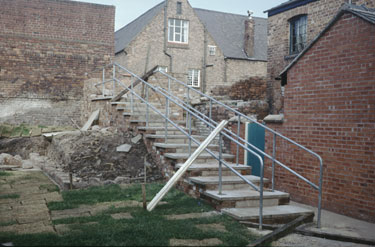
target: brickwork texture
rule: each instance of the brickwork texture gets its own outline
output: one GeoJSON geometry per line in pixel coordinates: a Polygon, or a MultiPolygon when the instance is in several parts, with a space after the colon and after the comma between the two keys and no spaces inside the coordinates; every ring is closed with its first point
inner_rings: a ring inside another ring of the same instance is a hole
{"type": "Polygon", "coordinates": [[[0,118],[0,121],[21,122],[32,124],[53,124],[62,125],[70,124],[70,117],[79,120],[80,104],[83,93],[83,82],[86,78],[98,72],[101,67],[109,62],[114,51],[114,21],[115,7],[61,0],[2,0],[0,11],[0,80],[1,88],[0,92],[1,104],[9,110],[4,118],[0,118]],[[22,118],[14,117],[19,103],[26,105],[22,112],[22,118]],[[39,107],[32,107],[26,102],[30,102],[39,107]]]}
{"type": "MultiPolygon", "coordinates": [[[[288,80],[285,90],[285,120],[283,124],[268,124],[273,128],[316,152],[322,156],[324,162],[323,207],[338,213],[369,221],[375,222],[375,121],[375,26],[351,14],[344,14],[300,59],[288,72],[288,80]]],[[[293,147],[278,138],[277,143],[277,158],[305,177],[318,185],[319,171],[319,163],[317,159],[293,147]]],[[[291,193],[292,199],[301,202],[317,205],[318,193],[307,184],[278,166],[276,170],[276,184],[277,188],[291,193]]],[[[268,153],[272,153],[272,142],[273,136],[267,135],[266,140],[268,153]]],[[[268,162],[266,172],[269,178],[272,171],[268,162]]]]}

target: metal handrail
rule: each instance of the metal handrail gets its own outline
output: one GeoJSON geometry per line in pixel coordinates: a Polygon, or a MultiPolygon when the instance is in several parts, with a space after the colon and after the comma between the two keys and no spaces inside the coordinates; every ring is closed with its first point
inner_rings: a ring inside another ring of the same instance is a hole
{"type": "MultiPolygon", "coordinates": [[[[181,81],[158,69],[154,71],[160,73],[165,76],[170,80],[174,81],[186,88],[188,100],[190,98],[189,96],[190,90],[210,100],[210,105],[209,116],[211,119],[212,107],[212,102],[214,102],[237,115],[239,119],[238,124],[238,130],[240,123],[240,117],[244,118],[249,121],[256,124],[269,131],[274,135],[273,142],[273,153],[272,157],[266,153],[260,150],[254,146],[253,148],[264,155],[269,158],[273,161],[272,166],[272,190],[274,190],[275,163],[276,163],[296,176],[307,183],[319,192],[318,199],[318,212],[317,227],[320,228],[321,226],[321,213],[322,195],[323,173],[323,161],[320,155],[307,148],[285,136],[270,128],[260,123],[238,111],[226,105],[212,97],[205,94],[181,81]],[[297,173],[290,168],[275,159],[276,155],[275,153],[276,149],[275,142],[276,144],[276,136],[277,136],[285,140],[307,152],[314,156],[318,159],[320,164],[319,181],[319,186],[313,183],[307,179],[297,173]]],[[[238,156],[238,147],[237,149],[237,158],[238,156]]],[[[239,136],[239,133],[236,134],[239,136]]]]}
{"type": "MultiPolygon", "coordinates": [[[[263,160],[260,155],[256,153],[252,150],[244,146],[245,149],[254,155],[259,159],[261,166],[262,174],[260,178],[260,184],[259,188],[246,178],[234,169],[221,158],[221,153],[219,153],[219,158],[217,155],[207,148],[206,147],[206,152],[219,161],[219,170],[221,170],[221,164],[225,165],[227,168],[233,172],[254,189],[260,193],[260,200],[259,215],[260,213],[259,222],[259,228],[262,229],[263,215],[263,173],[264,169],[263,160]]],[[[195,142],[196,144],[200,145],[200,142],[196,139],[175,123],[151,104],[146,100],[144,99],[134,91],[133,86],[129,90],[131,94],[138,98],[143,102],[149,107],[161,116],[168,122],[171,124],[185,135],[191,140],[195,142]]],[[[193,112],[187,108],[183,106],[177,102],[168,95],[162,92],[159,88],[155,87],[143,80],[135,74],[120,65],[114,65],[126,71],[134,77],[138,79],[149,88],[150,88],[155,92],[159,93],[176,104],[181,107],[195,117],[206,122],[206,123],[211,125],[211,127],[217,127],[201,118],[193,112]]],[[[117,82],[121,87],[127,88],[121,81],[114,77],[113,80],[117,82]]],[[[221,189],[218,193],[221,194],[221,189]]],[[[243,144],[237,143],[241,145],[243,144]]],[[[221,176],[219,179],[221,180],[221,176]]]]}
{"type": "MultiPolygon", "coordinates": [[[[262,227],[263,209],[263,188],[264,166],[262,157],[257,153],[252,150],[253,149],[272,160],[272,189],[274,189],[274,165],[275,163],[279,165],[307,183],[315,189],[319,190],[318,221],[318,227],[320,227],[321,217],[322,173],[322,169],[323,163],[321,157],[312,151],[275,131],[259,123],[245,115],[207,95],[193,88],[188,86],[184,83],[159,70],[154,71],[160,73],[168,77],[168,91],[160,87],[155,87],[148,83],[138,76],[127,69],[118,64],[113,63],[113,81],[119,83],[123,88],[128,88],[131,93],[131,98],[133,102],[133,95],[138,98],[147,105],[146,126],[148,126],[148,111],[149,107],[164,118],[166,121],[166,139],[167,137],[167,126],[168,122],[171,124],[189,138],[189,151],[191,154],[191,141],[199,145],[199,142],[195,138],[191,136],[191,117],[193,116],[206,124],[213,129],[218,125],[211,117],[212,101],[235,113],[238,117],[238,133],[240,128],[241,118],[242,117],[261,126],[274,134],[273,155],[271,156],[256,147],[239,136],[239,132],[237,135],[231,131],[225,128],[223,133],[220,134],[220,143],[221,141],[221,136],[225,136],[236,144],[237,144],[237,165],[238,163],[238,149],[240,147],[256,156],[259,160],[261,165],[260,184],[260,189],[227,164],[221,157],[221,148],[218,156],[207,148],[206,151],[219,162],[219,171],[221,171],[221,165],[223,164],[253,188],[260,193],[260,217],[259,222],[260,230],[262,227]],[[314,155],[317,156],[320,162],[320,180],[319,187],[279,161],[275,157],[275,147],[276,135],[284,139],[314,155]],[[187,88],[188,96],[189,99],[189,90],[192,90],[210,100],[210,108],[209,117],[194,108],[179,98],[171,94],[170,87],[171,80],[175,81],[187,88]],[[139,80],[147,87],[146,95],[147,99],[145,100],[133,90],[133,79],[130,89],[124,85],[121,81],[116,78],[116,71],[115,66],[125,71],[130,74],[130,76],[139,80]],[[185,110],[190,118],[189,123],[187,118],[187,125],[190,124],[189,133],[188,133],[168,118],[169,112],[169,103],[170,101],[185,110]],[[162,113],[151,104],[148,101],[148,90],[149,88],[162,95],[166,98],[166,110],[165,114],[162,113]]],[[[103,88],[105,83],[112,80],[105,81],[105,73],[103,68],[103,88]]],[[[221,193],[221,176],[219,176],[219,193],[221,193]]],[[[133,110],[133,104],[132,105],[132,112],[133,110]]]]}

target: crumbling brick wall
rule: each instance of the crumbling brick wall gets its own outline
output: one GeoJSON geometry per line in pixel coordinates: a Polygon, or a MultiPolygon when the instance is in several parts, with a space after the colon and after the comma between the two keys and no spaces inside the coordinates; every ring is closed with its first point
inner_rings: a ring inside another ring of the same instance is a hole
{"type": "MultiPolygon", "coordinates": [[[[323,176],[323,207],[336,212],[368,221],[375,222],[375,167],[374,163],[375,151],[375,45],[375,26],[351,14],[344,14],[300,59],[288,72],[288,79],[285,91],[285,119],[283,124],[267,124],[272,128],[293,139],[322,156],[324,165],[323,176]]],[[[277,158],[302,175],[316,184],[319,184],[319,162],[317,158],[302,151],[277,138],[276,146],[277,158]]],[[[276,188],[290,192],[292,200],[317,205],[318,193],[307,184],[277,165],[276,174],[276,188]]],[[[266,135],[266,149],[272,154],[272,135],[266,135]]],[[[269,177],[271,173],[271,166],[269,161],[266,168],[266,173],[269,177]]]]}
{"type": "Polygon", "coordinates": [[[35,0],[31,1],[23,0],[2,0],[0,11],[0,82],[1,86],[0,97],[2,107],[9,109],[0,116],[0,122],[25,122],[31,124],[62,125],[71,123],[70,117],[79,121],[83,82],[88,76],[92,76],[99,72],[99,68],[108,63],[112,57],[114,46],[114,17],[115,7],[61,0],[35,0]],[[16,107],[20,105],[24,106],[20,109],[16,107]]]}

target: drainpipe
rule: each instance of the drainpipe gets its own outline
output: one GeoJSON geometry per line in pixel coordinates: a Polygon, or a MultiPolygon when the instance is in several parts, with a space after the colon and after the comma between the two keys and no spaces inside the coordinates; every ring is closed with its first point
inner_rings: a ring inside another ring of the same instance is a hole
{"type": "Polygon", "coordinates": [[[202,92],[205,93],[206,93],[207,85],[206,86],[207,70],[207,48],[208,43],[207,38],[207,31],[208,30],[204,29],[204,51],[203,66],[203,70],[202,87],[202,92]]]}
{"type": "Polygon", "coordinates": [[[170,61],[170,70],[171,74],[173,72],[172,67],[172,57],[167,51],[167,47],[168,33],[167,18],[168,0],[165,0],[164,13],[164,54],[169,57],[170,61]]]}

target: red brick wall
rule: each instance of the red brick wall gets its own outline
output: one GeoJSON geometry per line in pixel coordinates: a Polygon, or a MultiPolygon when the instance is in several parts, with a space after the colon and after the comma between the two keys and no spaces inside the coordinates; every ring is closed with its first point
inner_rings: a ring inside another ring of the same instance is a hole
{"type": "MultiPolygon", "coordinates": [[[[288,81],[285,91],[285,122],[281,125],[274,124],[269,125],[321,155],[324,161],[323,207],[336,212],[368,221],[375,222],[375,44],[375,26],[350,14],[345,14],[319,40],[288,72],[288,81]]],[[[319,165],[318,160],[294,148],[279,139],[277,143],[278,158],[302,175],[318,184],[319,165]]],[[[277,188],[290,192],[293,200],[316,205],[317,201],[317,192],[313,190],[305,183],[297,179],[284,170],[276,169],[277,188]]],[[[272,136],[266,136],[267,151],[272,154],[272,136]]],[[[267,173],[270,176],[270,167],[268,162],[267,173]]]]}
{"type": "MultiPolygon", "coordinates": [[[[87,77],[97,73],[99,68],[108,63],[114,52],[114,22],[115,8],[111,6],[98,5],[62,0],[2,0],[0,11],[0,82],[1,86],[0,95],[1,104],[11,104],[6,99],[13,98],[29,100],[42,100],[65,101],[64,106],[70,100],[74,105],[70,111],[74,113],[74,118],[78,119],[79,110],[78,101],[82,96],[83,82],[87,77]]],[[[24,118],[26,122],[36,122],[25,113],[24,118]]],[[[6,120],[12,121],[11,113],[6,120]]],[[[56,118],[63,114],[55,112],[56,118]]]]}
{"type": "MultiPolygon", "coordinates": [[[[349,2],[346,0],[330,0],[328,1],[316,1],[275,15],[268,18],[268,53],[267,76],[267,82],[268,98],[272,113],[278,113],[282,111],[282,106],[281,85],[280,81],[275,79],[288,64],[292,61],[294,57],[289,55],[289,40],[290,30],[289,21],[292,17],[307,13],[307,43],[308,43],[317,36],[337,13],[342,5],[349,2]]],[[[375,8],[375,0],[353,0],[352,2],[358,5],[364,4],[368,7],[375,8]]]]}

